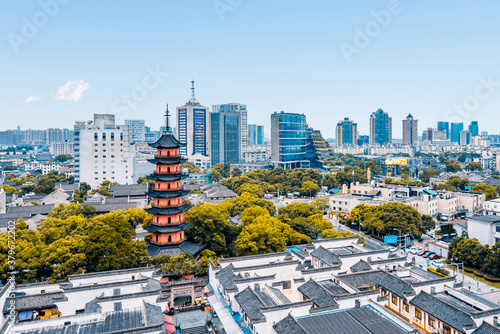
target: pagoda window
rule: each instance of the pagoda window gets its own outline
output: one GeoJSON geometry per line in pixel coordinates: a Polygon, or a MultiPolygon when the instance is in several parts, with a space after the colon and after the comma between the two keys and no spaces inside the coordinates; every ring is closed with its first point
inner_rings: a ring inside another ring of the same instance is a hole
{"type": "Polygon", "coordinates": [[[168,243],[171,243],[171,237],[169,234],[168,239],[168,243]]]}
{"type": "Polygon", "coordinates": [[[171,224],[171,217],[168,217],[168,224],[171,224]]]}
{"type": "Polygon", "coordinates": [[[170,167],[168,167],[167,170],[168,173],[170,173],[170,167]]]}
{"type": "Polygon", "coordinates": [[[167,186],[167,189],[170,189],[171,185],[169,183],[167,186]]]}
{"type": "Polygon", "coordinates": [[[172,205],[171,204],[171,200],[168,200],[168,206],[172,205]]]}
{"type": "Polygon", "coordinates": [[[167,156],[170,156],[170,151],[167,151],[167,156]]]}
{"type": "Polygon", "coordinates": [[[155,241],[158,242],[158,235],[155,235],[155,241]]]}

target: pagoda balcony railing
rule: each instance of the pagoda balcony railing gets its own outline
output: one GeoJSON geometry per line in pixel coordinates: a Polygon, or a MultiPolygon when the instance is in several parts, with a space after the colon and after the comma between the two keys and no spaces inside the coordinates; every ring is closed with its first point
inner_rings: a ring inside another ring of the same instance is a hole
{"type": "Polygon", "coordinates": [[[153,157],[158,158],[178,158],[182,156],[180,154],[176,155],[159,155],[157,154],[153,157]]]}
{"type": "Polygon", "coordinates": [[[181,186],[179,187],[172,187],[168,189],[167,188],[163,189],[158,188],[154,187],[150,189],[153,191],[170,191],[183,190],[183,187],[181,186]]]}
{"type": "Polygon", "coordinates": [[[164,243],[156,242],[151,239],[149,242],[151,244],[158,246],[164,246],[175,245],[179,244],[185,240],[178,241],[180,242],[176,242],[164,243]]]}
{"type": "Polygon", "coordinates": [[[154,175],[171,175],[180,174],[182,173],[181,170],[176,171],[164,172],[163,171],[161,172],[155,170],[154,173],[154,175]]]}

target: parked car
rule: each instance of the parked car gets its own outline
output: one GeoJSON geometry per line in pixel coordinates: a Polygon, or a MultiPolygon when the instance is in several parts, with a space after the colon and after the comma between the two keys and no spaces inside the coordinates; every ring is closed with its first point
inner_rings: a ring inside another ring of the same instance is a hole
{"type": "Polygon", "coordinates": [[[409,253],[414,254],[415,254],[419,251],[418,250],[416,247],[412,247],[409,249],[409,253]]]}
{"type": "Polygon", "coordinates": [[[444,264],[442,262],[435,260],[433,262],[432,260],[432,265],[433,265],[439,268],[444,268],[444,264]]]}
{"type": "Polygon", "coordinates": [[[436,260],[441,258],[440,256],[436,254],[433,254],[428,257],[430,260],[436,260]]]}
{"type": "Polygon", "coordinates": [[[419,252],[423,250],[423,247],[417,247],[417,252],[419,252]]]}
{"type": "Polygon", "coordinates": [[[420,255],[418,256],[422,256],[426,253],[431,252],[428,250],[422,250],[416,254],[420,255]]]}
{"type": "Polygon", "coordinates": [[[425,253],[423,256],[423,258],[428,258],[430,256],[435,254],[435,252],[427,252],[429,253],[425,253]]]}
{"type": "Polygon", "coordinates": [[[391,247],[390,250],[390,252],[394,252],[397,251],[398,248],[396,247],[391,247]]]}

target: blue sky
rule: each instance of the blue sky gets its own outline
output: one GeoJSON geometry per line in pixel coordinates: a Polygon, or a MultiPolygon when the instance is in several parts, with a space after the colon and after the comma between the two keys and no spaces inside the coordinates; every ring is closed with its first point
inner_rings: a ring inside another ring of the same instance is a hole
{"type": "Polygon", "coordinates": [[[305,112],[309,125],[322,131],[325,137],[333,137],[336,123],[345,116],[357,121],[361,134],[368,134],[368,116],[380,106],[392,116],[394,137],[401,138],[401,121],[409,113],[419,120],[419,132],[443,119],[466,122],[478,119],[481,130],[499,134],[500,77],[498,36],[500,32],[500,3],[491,1],[484,5],[452,1],[314,1],[208,0],[174,1],[160,0],[126,1],[41,0],[37,1],[3,1],[0,16],[0,91],[0,130],[17,127],[25,128],[73,127],[74,121],[91,119],[94,113],[117,113],[118,119],[146,119],[147,125],[157,129],[162,123],[161,115],[167,102],[173,109],[189,99],[191,78],[196,80],[196,97],[204,106],[230,102],[247,103],[250,123],[269,125],[272,111],[305,112]]]}

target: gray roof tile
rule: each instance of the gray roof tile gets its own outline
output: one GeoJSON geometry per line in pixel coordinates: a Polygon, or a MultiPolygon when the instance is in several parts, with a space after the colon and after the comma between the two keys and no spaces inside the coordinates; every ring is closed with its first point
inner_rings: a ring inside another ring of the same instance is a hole
{"type": "Polygon", "coordinates": [[[339,256],[333,253],[321,246],[320,246],[311,253],[311,255],[321,261],[330,266],[341,264],[342,262],[339,256]]]}

